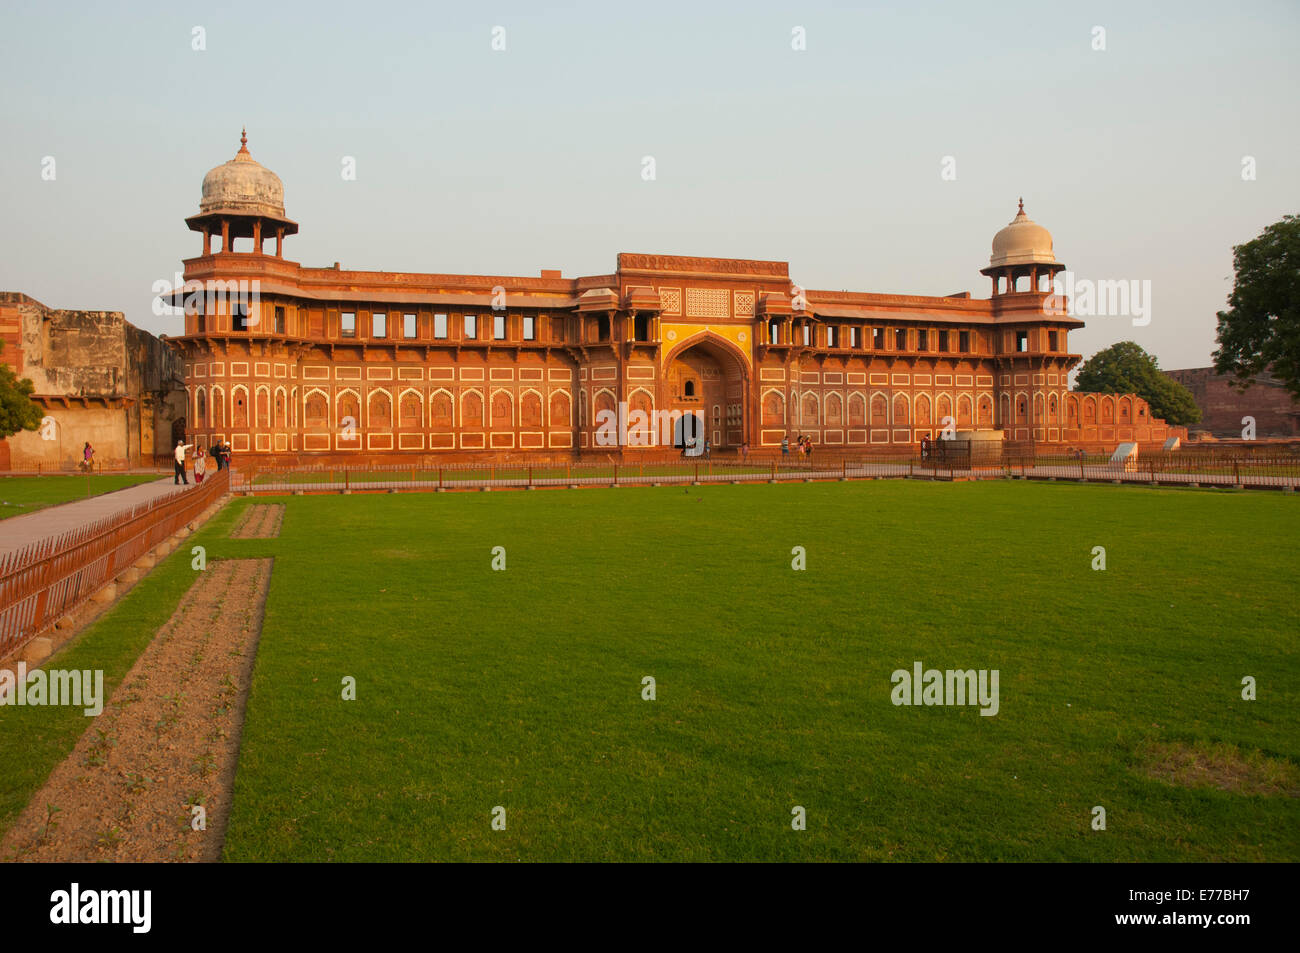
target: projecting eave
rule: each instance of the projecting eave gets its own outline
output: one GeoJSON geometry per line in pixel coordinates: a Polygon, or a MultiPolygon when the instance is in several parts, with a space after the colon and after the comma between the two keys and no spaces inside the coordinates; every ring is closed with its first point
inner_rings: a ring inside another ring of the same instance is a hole
{"type": "MultiPolygon", "coordinates": [[[[491,307],[497,299],[493,294],[479,293],[443,293],[408,291],[369,291],[350,289],[304,289],[300,287],[258,278],[258,291],[261,296],[276,295],[308,301],[351,303],[464,307],[491,307]]],[[[572,310],[579,300],[568,296],[552,297],[522,294],[506,294],[505,299],[506,308],[518,309],[572,310]]],[[[187,292],[183,287],[158,295],[160,301],[180,308],[190,294],[202,294],[197,288],[187,292]]]]}
{"type": "Polygon", "coordinates": [[[274,227],[266,233],[266,237],[273,237],[275,228],[281,228],[286,236],[296,234],[299,229],[298,223],[285,217],[246,209],[226,208],[218,208],[191,216],[184,220],[191,231],[204,231],[206,226],[213,234],[219,234],[221,221],[230,221],[232,227],[231,234],[235,237],[245,237],[252,232],[252,222],[257,219],[274,227]],[[234,226],[239,226],[237,235],[234,226]]]}

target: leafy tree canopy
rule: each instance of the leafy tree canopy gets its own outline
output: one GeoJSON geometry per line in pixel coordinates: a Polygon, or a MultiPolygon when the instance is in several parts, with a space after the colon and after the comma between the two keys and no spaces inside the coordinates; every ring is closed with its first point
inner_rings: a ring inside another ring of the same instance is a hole
{"type": "MultiPolygon", "coordinates": [[[[34,430],[38,428],[43,416],[41,408],[29,399],[35,387],[30,379],[19,379],[8,365],[0,361],[0,439],[8,437],[22,430],[34,430]]],[[[3,342],[0,340],[0,353],[3,353],[3,342]]]]}
{"type": "Polygon", "coordinates": [[[1213,355],[1215,371],[1235,377],[1234,385],[1243,389],[1249,386],[1249,379],[1269,370],[1283,383],[1294,397],[1300,400],[1300,217],[1289,215],[1268,227],[1255,239],[1233,249],[1235,276],[1234,288],[1228,299],[1229,310],[1218,313],[1217,339],[1219,346],[1213,355]]]}
{"type": "Polygon", "coordinates": [[[1187,425],[1201,420],[1201,413],[1188,389],[1159,370],[1157,360],[1133,341],[1123,341],[1096,353],[1081,366],[1076,381],[1076,392],[1133,393],[1147,400],[1154,418],[1162,418],[1172,425],[1187,425]]]}

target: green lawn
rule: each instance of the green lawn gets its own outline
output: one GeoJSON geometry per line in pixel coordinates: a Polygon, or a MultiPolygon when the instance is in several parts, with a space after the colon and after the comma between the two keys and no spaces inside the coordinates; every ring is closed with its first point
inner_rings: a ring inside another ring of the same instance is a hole
{"type": "Polygon", "coordinates": [[[1300,563],[1298,500],[1278,494],[1000,483],[881,483],[290,498],[280,540],[212,542],[213,554],[276,556],[225,855],[231,860],[523,859],[1300,860],[1300,816],[1295,798],[1182,787],[1145,776],[1139,761],[1150,745],[1224,743],[1294,781],[1300,738],[1295,569],[1300,563]],[[894,707],[889,674],[918,660],[930,667],[1000,670],[1000,714],[982,718],[974,708],[894,707]],[[1257,677],[1259,701],[1240,699],[1242,676],[1257,677]],[[807,571],[791,570],[791,547],[807,548],[807,571]],[[1107,831],[1090,830],[1093,806],[1107,808],[1107,831]],[[490,571],[492,547],[506,547],[507,570],[490,571]],[[357,678],[357,700],[339,699],[343,676],[357,678]],[[807,831],[790,830],[793,806],[807,809],[807,831]],[[657,701],[641,700],[642,677],[657,679],[657,701]],[[1096,545],[1107,548],[1107,571],[1090,569],[1096,545]],[[507,809],[506,831],[489,826],[495,805],[507,809]]]}
{"type": "MultiPolygon", "coordinates": [[[[205,544],[209,557],[276,557],[246,722],[226,853],[227,860],[1299,860],[1300,688],[1294,579],[1300,560],[1300,502],[1293,495],[1010,482],[876,482],[289,498],[280,539],[227,540],[247,500],[235,500],[53,666],[105,665],[118,679],[190,581],[189,545],[205,544]],[[1000,713],[982,718],[975,707],[894,707],[890,674],[919,660],[927,667],[999,670],[1000,713]],[[1147,751],[1186,747],[1262,769],[1291,793],[1262,795],[1174,785],[1142,770],[1147,751]],[[1258,701],[1241,700],[1242,676],[1258,679],[1258,701]],[[791,570],[791,547],[806,547],[807,571],[791,570]],[[793,806],[807,809],[807,831],[790,830],[793,806]],[[507,570],[491,571],[492,547],[506,547],[507,570]],[[343,676],[357,679],[356,701],[339,698],[343,676]],[[1093,546],[1106,547],[1107,571],[1092,571],[1093,546]],[[1107,809],[1107,830],[1089,828],[1095,805],[1107,809]],[[491,830],[491,810],[506,807],[507,830],[491,830]],[[657,700],[640,698],[645,675],[657,679],[657,700]]],[[[78,711],[0,708],[0,829],[89,722],[78,711]]]]}
{"type": "Polygon", "coordinates": [[[0,519],[32,512],[48,506],[94,496],[162,478],[163,473],[140,473],[136,474],[108,474],[27,477],[0,477],[0,519]]]}

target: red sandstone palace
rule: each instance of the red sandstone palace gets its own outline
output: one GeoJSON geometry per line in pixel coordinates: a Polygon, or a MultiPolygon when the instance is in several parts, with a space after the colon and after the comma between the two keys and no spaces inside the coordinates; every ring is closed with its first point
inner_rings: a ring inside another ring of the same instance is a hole
{"type": "Polygon", "coordinates": [[[947,425],[964,431],[1001,430],[1008,440],[1056,444],[1158,443],[1183,431],[1151,418],[1147,402],[1133,395],[1084,395],[1067,391],[1067,372],[1082,359],[1068,350],[1068,332],[1083,323],[1044,303],[1058,270],[1050,233],[1020,212],[994,238],[988,267],[992,297],[930,297],[804,289],[791,279],[787,263],[622,253],[612,274],[573,278],[548,270],[535,277],[392,273],[304,267],[283,257],[285,239],[299,229],[285,214],[282,181],[252,158],[243,137],[237,156],[205,175],[199,213],[185,220],[202,238],[202,255],[184,260],[185,287],[165,296],[175,306],[187,305],[184,335],[167,339],[183,356],[189,403],[188,439],[203,447],[217,438],[230,440],[235,451],[280,460],[356,458],[392,462],[419,456],[662,452],[700,425],[715,449],[771,450],[802,433],[824,448],[904,452],[947,425]],[[612,447],[599,429],[621,407],[631,423],[612,447]],[[667,436],[647,424],[657,413],[680,412],[688,422],[667,436]]]}

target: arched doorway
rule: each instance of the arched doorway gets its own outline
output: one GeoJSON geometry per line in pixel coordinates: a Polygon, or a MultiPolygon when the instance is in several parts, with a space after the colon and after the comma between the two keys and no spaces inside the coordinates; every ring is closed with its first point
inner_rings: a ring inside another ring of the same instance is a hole
{"type": "Polygon", "coordinates": [[[745,439],[745,368],[740,358],[720,341],[712,338],[704,338],[688,344],[670,356],[666,376],[668,409],[681,415],[674,427],[674,446],[680,448],[685,435],[698,434],[697,439],[707,439],[714,449],[738,447],[745,439]]]}

